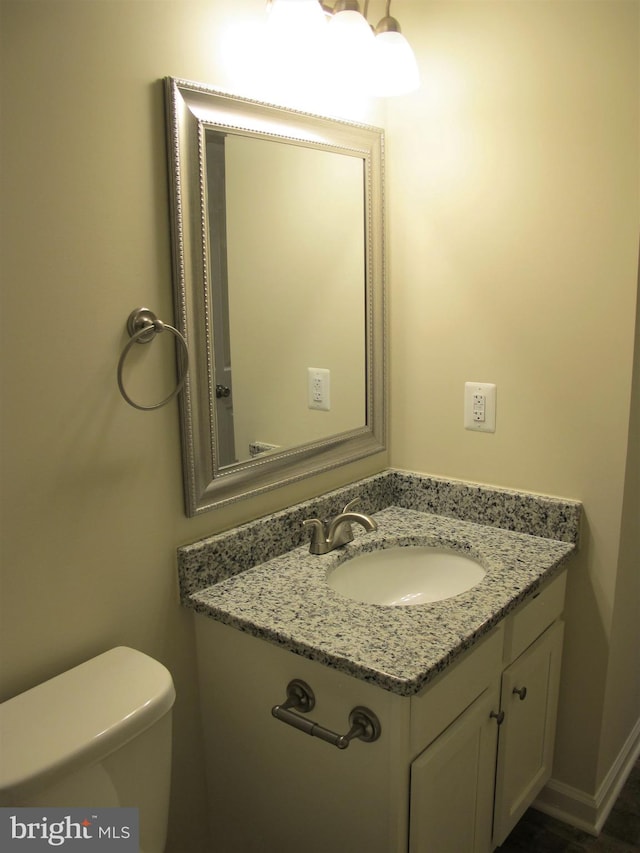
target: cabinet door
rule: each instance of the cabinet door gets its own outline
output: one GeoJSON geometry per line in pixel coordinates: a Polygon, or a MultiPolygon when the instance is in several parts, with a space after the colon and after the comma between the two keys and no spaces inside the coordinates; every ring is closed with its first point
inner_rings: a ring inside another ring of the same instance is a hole
{"type": "Polygon", "coordinates": [[[498,710],[499,695],[497,687],[485,690],[411,765],[410,829],[410,853],[487,853],[491,848],[491,839],[497,724],[490,714],[498,710]]]}
{"type": "Polygon", "coordinates": [[[501,708],[504,713],[504,721],[500,728],[496,778],[496,791],[494,825],[494,844],[500,845],[550,777],[552,768],[563,632],[564,624],[560,620],[545,631],[503,674],[501,696],[501,708]]]}

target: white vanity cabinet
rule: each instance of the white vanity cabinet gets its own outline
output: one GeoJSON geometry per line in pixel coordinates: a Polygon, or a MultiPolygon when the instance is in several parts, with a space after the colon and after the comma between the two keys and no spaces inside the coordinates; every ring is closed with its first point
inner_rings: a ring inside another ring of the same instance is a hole
{"type": "Polygon", "coordinates": [[[442,853],[486,853],[491,845],[497,726],[491,716],[500,701],[496,688],[488,688],[411,764],[410,837],[410,853],[424,853],[428,851],[442,853]]]}
{"type": "MultiPolygon", "coordinates": [[[[558,619],[506,668],[502,676],[500,708],[505,714],[500,730],[496,774],[496,789],[493,839],[495,845],[500,845],[551,776],[552,767],[564,624],[558,619]]],[[[559,596],[562,587],[552,588],[542,594],[559,596]]],[[[537,605],[535,599],[530,606],[537,605]]]]}
{"type": "MultiPolygon", "coordinates": [[[[559,618],[563,610],[566,578],[565,572],[504,621],[503,670],[486,690],[411,764],[410,853],[488,853],[502,843],[551,776],[564,623],[559,618]]],[[[458,668],[451,674],[458,679],[458,668]]]]}
{"type": "Polygon", "coordinates": [[[207,756],[208,794],[214,849],[232,853],[348,851],[352,853],[488,853],[501,842],[550,776],[558,687],[565,572],[487,634],[415,696],[401,696],[197,614],[196,625],[203,726],[207,756]],[[305,717],[344,735],[349,728],[349,712],[357,705],[371,709],[381,722],[381,736],[373,743],[354,740],[342,750],[272,717],[271,708],[285,701],[287,684],[295,677],[310,684],[317,704],[305,717]]]}

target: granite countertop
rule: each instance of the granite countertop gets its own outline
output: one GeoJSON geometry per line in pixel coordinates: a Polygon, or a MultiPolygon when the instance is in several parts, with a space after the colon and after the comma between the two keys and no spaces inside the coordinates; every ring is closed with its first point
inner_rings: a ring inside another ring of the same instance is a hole
{"type": "Polygon", "coordinates": [[[576,542],[523,533],[484,524],[393,505],[372,514],[378,524],[378,530],[367,534],[354,524],[355,541],[322,557],[309,554],[308,543],[205,587],[186,592],[184,602],[195,611],[399,695],[413,695],[493,627],[561,568],[576,547],[576,542]],[[332,590],[326,582],[326,573],[352,555],[382,547],[412,544],[442,546],[458,550],[480,562],[487,573],[481,582],[471,590],[444,601],[405,607],[365,604],[345,598],[332,590]]]}

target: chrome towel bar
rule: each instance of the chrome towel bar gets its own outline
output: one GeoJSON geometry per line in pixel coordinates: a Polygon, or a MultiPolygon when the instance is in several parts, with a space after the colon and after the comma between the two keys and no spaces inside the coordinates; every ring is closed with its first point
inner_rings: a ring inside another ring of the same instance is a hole
{"type": "Polygon", "coordinates": [[[128,318],[126,326],[131,337],[127,343],[121,355],[118,363],[117,374],[118,387],[125,401],[135,408],[142,410],[152,410],[161,408],[177,396],[184,386],[189,366],[189,355],[186,341],[182,334],[174,327],[164,323],[148,308],[140,307],[132,311],[128,318]],[[124,388],[122,375],[125,359],[130,349],[134,343],[144,344],[149,343],[160,333],[166,330],[170,331],[182,346],[182,356],[179,360],[181,370],[176,387],[167,397],[158,403],[151,405],[142,405],[132,400],[124,388]]]}
{"type": "Polygon", "coordinates": [[[281,721],[296,728],[301,731],[312,736],[317,737],[340,749],[346,749],[353,739],[359,739],[365,742],[372,742],[378,739],[381,733],[381,725],[376,715],[367,708],[360,706],[353,708],[349,715],[350,730],[344,736],[301,716],[295,710],[306,713],[312,710],[315,705],[315,697],[311,688],[303,680],[295,679],[287,685],[287,698],[285,702],[272,708],[272,715],[281,721]]]}

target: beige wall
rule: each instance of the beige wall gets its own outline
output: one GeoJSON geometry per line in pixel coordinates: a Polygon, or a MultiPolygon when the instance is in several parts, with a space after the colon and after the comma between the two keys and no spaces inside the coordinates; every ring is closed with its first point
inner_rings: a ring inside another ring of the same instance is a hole
{"type": "MultiPolygon", "coordinates": [[[[391,380],[392,462],[394,466],[577,498],[584,501],[586,519],[582,552],[569,577],[566,645],[555,777],[592,795],[640,714],[638,691],[638,550],[619,547],[628,441],[638,445],[639,432],[629,433],[638,254],[639,8],[636,2],[416,2],[402,5],[403,32],[410,33],[421,65],[423,88],[418,94],[389,104],[388,117],[392,375],[391,380]],[[497,382],[497,428],[494,435],[463,430],[464,381],[497,382]]],[[[637,468],[634,491],[629,484],[627,518],[638,517],[637,468]]]]}
{"type": "MultiPolygon", "coordinates": [[[[638,490],[627,462],[638,247],[638,5],[634,2],[396,2],[393,8],[418,51],[424,82],[420,93],[387,105],[391,305],[392,464],[401,467],[579,498],[586,503],[585,547],[571,574],[557,773],[567,783],[592,794],[640,713],[628,686],[637,673],[631,647],[638,644],[633,604],[638,574],[632,519],[637,518],[638,490]],[[465,380],[497,382],[498,418],[495,436],[462,430],[462,388],[465,380]]],[[[172,316],[162,89],[157,80],[169,74],[252,91],[228,56],[232,24],[261,15],[262,0],[2,1],[2,19],[2,452],[2,697],[7,697],[113,644],[131,644],[167,663],[177,684],[174,793],[171,829],[175,851],[195,853],[203,815],[201,752],[191,617],[177,605],[175,547],[381,468],[382,457],[190,521],[183,516],[176,405],[149,414],[133,410],[119,397],[114,375],[131,309],[146,303],[165,319],[172,316]]],[[[144,358],[148,397],[156,400],[170,388],[173,372],[171,346],[159,339],[144,358]]],[[[381,123],[384,112],[365,103],[352,116],[381,123]]]]}
{"type": "Polygon", "coordinates": [[[631,414],[629,424],[629,441],[623,501],[623,506],[614,616],[611,631],[610,656],[600,749],[599,778],[603,778],[611,768],[620,749],[621,739],[636,726],[637,731],[640,705],[640,650],[638,618],[640,611],[640,510],[640,297],[636,307],[636,331],[631,414]]]}

